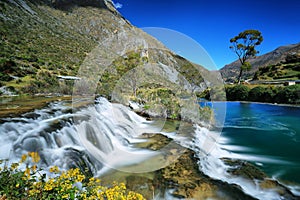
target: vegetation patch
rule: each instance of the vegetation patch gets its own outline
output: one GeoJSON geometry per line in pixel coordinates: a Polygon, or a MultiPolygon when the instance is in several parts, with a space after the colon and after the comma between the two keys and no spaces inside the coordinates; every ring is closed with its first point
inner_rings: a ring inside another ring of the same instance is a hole
{"type": "Polygon", "coordinates": [[[45,173],[38,165],[40,158],[37,152],[30,152],[24,155],[19,163],[13,163],[9,165],[5,161],[1,161],[1,164],[4,164],[4,168],[0,168],[0,199],[7,199],[15,200],[24,199],[30,199],[34,200],[43,199],[68,199],[75,200],[73,199],[83,200],[88,199],[111,200],[121,199],[132,200],[141,200],[146,199],[140,194],[127,190],[127,189],[124,183],[118,183],[114,182],[108,186],[101,185],[101,181],[99,179],[92,177],[90,178],[85,176],[78,168],[70,169],[67,171],[62,171],[56,166],[51,167],[49,171],[50,175],[45,173]],[[26,166],[24,170],[19,167],[23,167],[26,166]]]}

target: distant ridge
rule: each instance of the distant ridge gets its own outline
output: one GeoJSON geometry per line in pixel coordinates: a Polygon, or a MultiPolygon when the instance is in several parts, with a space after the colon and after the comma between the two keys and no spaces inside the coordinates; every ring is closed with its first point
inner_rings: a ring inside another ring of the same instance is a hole
{"type": "MultiPolygon", "coordinates": [[[[286,56],[289,54],[296,53],[300,53],[300,41],[299,43],[282,46],[281,46],[270,52],[254,58],[249,59],[249,61],[252,65],[252,69],[248,72],[244,72],[243,78],[245,79],[252,78],[254,74],[258,69],[260,67],[264,67],[264,66],[276,64],[280,62],[285,60],[286,56]]],[[[236,61],[226,65],[222,68],[220,70],[224,80],[227,81],[235,80],[235,79],[238,75],[240,67],[240,63],[237,59],[236,61]]]]}

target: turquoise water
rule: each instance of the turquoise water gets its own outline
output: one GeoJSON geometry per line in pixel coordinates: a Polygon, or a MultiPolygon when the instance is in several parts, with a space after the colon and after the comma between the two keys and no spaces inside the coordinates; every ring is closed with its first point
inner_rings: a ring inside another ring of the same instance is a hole
{"type": "Polygon", "coordinates": [[[213,107],[216,111],[220,110],[226,104],[227,109],[225,121],[221,137],[226,139],[223,143],[225,149],[241,157],[254,163],[269,175],[282,181],[293,182],[300,184],[300,107],[274,105],[253,103],[231,102],[223,103],[214,103],[213,107]]]}

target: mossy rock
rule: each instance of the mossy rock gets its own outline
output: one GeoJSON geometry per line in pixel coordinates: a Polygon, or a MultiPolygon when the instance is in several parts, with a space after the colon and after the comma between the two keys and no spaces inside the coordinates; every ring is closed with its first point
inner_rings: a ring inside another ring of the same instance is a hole
{"type": "Polygon", "coordinates": [[[237,176],[241,176],[250,180],[255,180],[253,179],[262,180],[268,176],[262,171],[258,168],[252,164],[246,161],[230,159],[228,158],[223,158],[222,160],[228,165],[233,167],[231,168],[230,168],[228,172],[233,175],[237,176]]]}
{"type": "Polygon", "coordinates": [[[126,186],[129,190],[137,192],[141,194],[147,199],[152,199],[154,198],[155,190],[153,183],[153,180],[149,179],[145,177],[135,176],[134,175],[126,177],[126,186]]]}
{"type": "Polygon", "coordinates": [[[140,138],[144,138],[148,140],[145,142],[136,144],[135,146],[140,148],[144,148],[156,151],[159,150],[169,144],[169,143],[173,140],[161,134],[157,133],[158,134],[143,133],[140,137],[140,138]]]}

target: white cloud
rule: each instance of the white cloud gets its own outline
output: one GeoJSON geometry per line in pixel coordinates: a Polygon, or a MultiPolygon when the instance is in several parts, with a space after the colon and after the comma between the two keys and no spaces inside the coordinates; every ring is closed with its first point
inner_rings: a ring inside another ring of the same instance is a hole
{"type": "Polygon", "coordinates": [[[113,2],[114,7],[117,9],[119,9],[123,7],[123,5],[121,3],[117,2],[115,2],[117,3],[113,2]]]}

